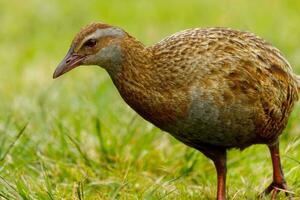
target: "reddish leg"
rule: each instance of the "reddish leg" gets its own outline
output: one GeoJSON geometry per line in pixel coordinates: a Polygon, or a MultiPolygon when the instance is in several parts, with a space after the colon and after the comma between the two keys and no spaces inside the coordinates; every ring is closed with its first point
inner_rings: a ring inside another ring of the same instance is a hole
{"type": "Polygon", "coordinates": [[[215,168],[216,166],[217,176],[218,187],[217,194],[217,200],[225,200],[226,198],[226,174],[227,170],[226,165],[226,151],[225,153],[221,155],[218,159],[214,160],[215,168]]]}
{"type": "Polygon", "coordinates": [[[211,150],[207,151],[207,150],[202,151],[206,156],[213,160],[217,173],[217,180],[218,184],[217,191],[217,200],[226,200],[226,174],[227,170],[226,165],[226,149],[222,150],[211,150]]]}
{"type": "Polygon", "coordinates": [[[272,192],[271,199],[271,200],[275,200],[277,195],[280,191],[281,190],[285,190],[285,193],[289,200],[293,199],[292,198],[288,190],[287,186],[282,169],[280,160],[279,149],[279,144],[277,141],[276,144],[267,147],[269,147],[269,148],[272,160],[273,170],[273,181],[260,195],[260,197],[262,197],[272,192]]]}

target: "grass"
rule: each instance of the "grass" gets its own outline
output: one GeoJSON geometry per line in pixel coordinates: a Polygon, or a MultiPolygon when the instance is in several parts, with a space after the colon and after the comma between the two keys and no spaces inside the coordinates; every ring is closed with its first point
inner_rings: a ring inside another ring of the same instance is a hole
{"type": "MultiPolygon", "coordinates": [[[[296,71],[300,74],[300,2],[291,0],[282,1],[258,0],[248,1],[228,0],[224,1],[210,0],[152,0],[104,1],[54,0],[50,1],[32,0],[23,1],[11,0],[0,2],[0,137],[0,199],[102,199],[106,200],[121,199],[211,199],[215,197],[216,187],[215,170],[211,162],[198,152],[185,146],[140,118],[122,101],[106,73],[97,67],[92,67],[77,69],[60,79],[53,81],[51,77],[53,70],[66,52],[75,33],[83,26],[93,21],[103,21],[121,26],[146,44],[151,44],[176,31],[192,27],[225,26],[252,31],[265,38],[282,50],[296,71]]],[[[255,199],[257,194],[270,183],[272,174],[269,155],[266,146],[257,145],[240,152],[236,150],[229,151],[228,172],[228,198],[233,199],[255,199]]],[[[299,103],[290,119],[288,126],[280,141],[283,166],[290,189],[294,192],[296,197],[300,199],[300,123],[299,119],[300,109],[299,103]]]]}

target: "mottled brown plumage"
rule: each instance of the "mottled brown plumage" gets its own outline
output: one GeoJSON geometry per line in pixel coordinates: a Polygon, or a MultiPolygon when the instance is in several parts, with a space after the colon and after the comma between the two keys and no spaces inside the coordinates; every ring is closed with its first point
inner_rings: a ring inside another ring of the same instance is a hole
{"type": "Polygon", "coordinates": [[[267,42],[251,33],[224,28],[191,29],[179,32],[151,46],[147,47],[120,28],[98,23],[94,23],[83,29],[74,39],[68,54],[54,74],[55,78],[81,64],[86,65],[96,64],[106,69],[124,100],[138,113],[147,120],[184,143],[199,150],[214,161],[218,175],[218,199],[225,199],[226,161],[226,149],[237,148],[243,149],[253,144],[267,144],[271,151],[274,173],[274,181],[264,193],[274,192],[272,198],[275,198],[278,191],[274,186],[287,190],[281,170],[278,152],[278,138],[285,127],[300,90],[300,78],[293,73],[289,64],[280,52],[267,42]]]}

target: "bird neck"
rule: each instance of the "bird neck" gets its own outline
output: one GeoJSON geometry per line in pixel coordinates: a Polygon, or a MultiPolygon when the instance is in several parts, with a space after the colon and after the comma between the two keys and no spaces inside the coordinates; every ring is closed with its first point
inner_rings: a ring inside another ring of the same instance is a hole
{"type": "Polygon", "coordinates": [[[118,63],[119,66],[112,67],[119,70],[115,71],[108,71],[114,83],[121,93],[122,92],[135,93],[139,91],[151,90],[155,90],[153,82],[156,77],[151,75],[153,75],[152,64],[152,52],[147,48],[139,41],[132,37],[127,37],[129,38],[125,38],[121,45],[122,53],[122,62],[118,63]]]}
{"type": "Polygon", "coordinates": [[[172,90],[168,90],[163,86],[165,79],[163,79],[164,75],[157,69],[154,59],[152,48],[147,48],[140,42],[133,38],[128,38],[128,40],[124,42],[122,47],[123,59],[121,66],[119,68],[118,72],[110,73],[110,75],[114,83],[125,102],[144,118],[161,128],[175,120],[177,118],[185,116],[187,103],[183,97],[184,95],[179,92],[173,92],[172,90]],[[181,104],[184,105],[180,107],[176,104],[181,104]]]}

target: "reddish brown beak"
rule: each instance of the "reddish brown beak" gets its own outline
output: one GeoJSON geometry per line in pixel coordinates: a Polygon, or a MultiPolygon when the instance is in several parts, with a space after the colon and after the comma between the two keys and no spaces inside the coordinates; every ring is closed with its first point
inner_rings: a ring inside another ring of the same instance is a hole
{"type": "Polygon", "coordinates": [[[82,64],[82,60],[84,59],[84,56],[76,55],[78,54],[74,53],[73,48],[70,48],[70,49],[65,57],[60,63],[57,67],[53,75],[53,77],[54,79],[77,67],[82,64]]]}

